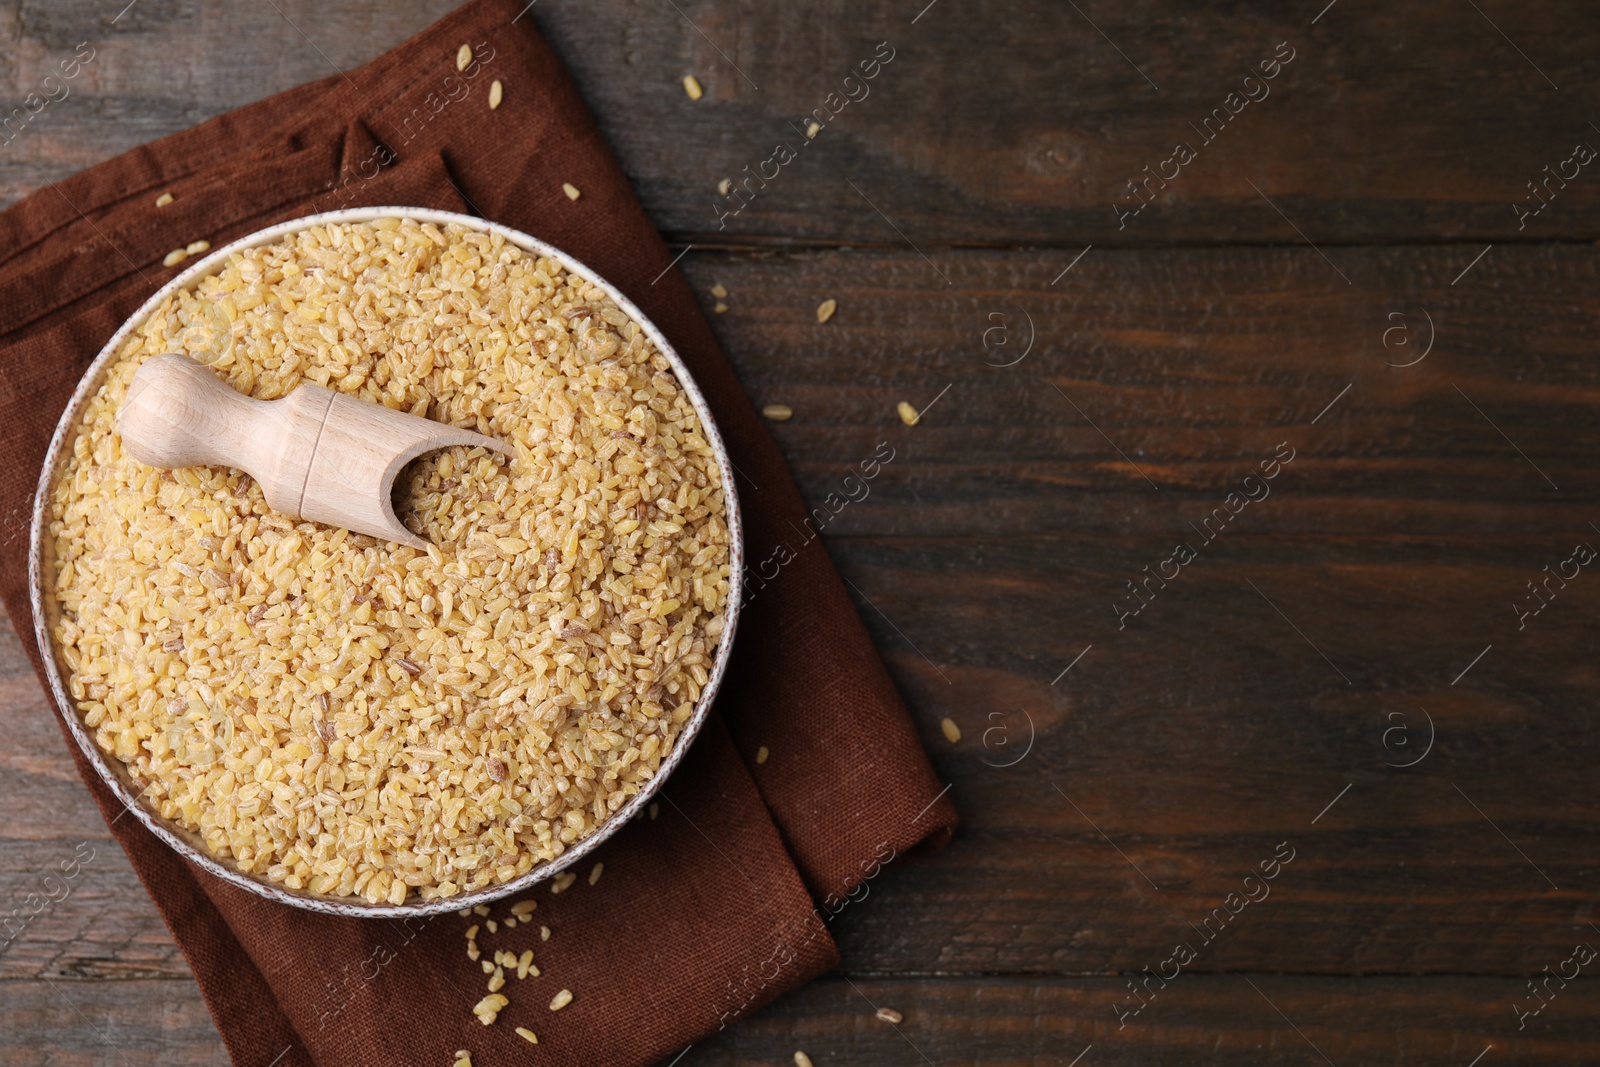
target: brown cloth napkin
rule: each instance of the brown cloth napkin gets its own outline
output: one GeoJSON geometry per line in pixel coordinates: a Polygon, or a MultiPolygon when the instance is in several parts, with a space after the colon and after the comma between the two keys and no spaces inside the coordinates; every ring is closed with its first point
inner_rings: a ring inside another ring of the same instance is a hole
{"type": "MultiPolygon", "coordinates": [[[[717,711],[660,797],[658,818],[624,827],[599,853],[605,876],[557,895],[540,886],[532,922],[478,937],[485,951],[533,949],[542,977],[510,981],[498,1023],[481,1027],[469,1010],[486,993],[484,972],[465,955],[464,918],[401,921],[337,919],[264,901],[198,871],[129,818],[74,748],[81,773],[187,957],[235,1063],[246,1066],[448,1064],[465,1048],[480,1066],[526,1061],[531,1051],[512,1029],[524,1025],[539,1035],[539,1063],[625,1065],[655,1062],[835,965],[838,953],[822,919],[896,854],[948,839],[957,820],[904,709],[826,553],[811,541],[748,601],[717,711]],[[563,987],[576,998],[557,1014],[547,1005],[563,987]]],[[[215,247],[281,220],[340,207],[401,204],[469,212],[521,229],[567,250],[625,291],[672,340],[707,397],[740,471],[750,559],[764,560],[806,522],[807,511],[779,452],[764,431],[663,242],[648,220],[563,69],[517,0],[476,0],[364,68],[280,94],[116,158],[38,192],[0,215],[0,420],[13,456],[0,470],[0,512],[10,530],[25,529],[49,436],[82,372],[118,325],[180,268],[162,266],[167,252],[203,238],[215,247]],[[503,82],[504,103],[490,111],[486,98],[493,80],[503,82]],[[475,52],[466,70],[456,69],[461,44],[475,52]]],[[[0,544],[0,593],[36,665],[22,536],[0,544]]]]}

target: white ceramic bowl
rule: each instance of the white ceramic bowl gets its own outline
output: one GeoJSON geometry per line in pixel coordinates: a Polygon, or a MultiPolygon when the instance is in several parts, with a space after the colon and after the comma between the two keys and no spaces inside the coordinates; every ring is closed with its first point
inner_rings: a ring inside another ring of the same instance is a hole
{"type": "Polygon", "coordinates": [[[742,588],[742,525],[732,464],[706,402],[677,353],[658,329],[615,287],[569,255],[524,233],[481,219],[448,212],[400,207],[379,207],[320,213],[273,226],[210,253],[163,286],[113,335],[86,372],[59,421],[38,483],[32,520],[29,564],[35,635],[42,650],[51,693],[75,741],[122,804],[154,834],[199,867],[224,880],[270,900],[325,913],[388,918],[449,912],[517,894],[576,864],[645,807],[679,763],[704,722],[725,673],[736,630],[742,588]],[[365,899],[299,891],[243,871],[209,853],[198,835],[161,816],[142,803],[125,765],[102,752],[85,726],[64,682],[68,672],[52,637],[58,610],[53,587],[54,567],[45,555],[46,511],[56,476],[71,453],[71,443],[85,404],[100,385],[127,337],[174,291],[189,288],[224,264],[233,252],[269,244],[290,233],[320,224],[362,222],[399,216],[497,234],[524,251],[560,261],[566,269],[603,289],[666,357],[699,416],[721,472],[730,542],[731,587],[723,633],[701,698],[654,778],[588,837],[568,848],[562,855],[511,881],[448,898],[391,905],[366,903],[365,899]]]}

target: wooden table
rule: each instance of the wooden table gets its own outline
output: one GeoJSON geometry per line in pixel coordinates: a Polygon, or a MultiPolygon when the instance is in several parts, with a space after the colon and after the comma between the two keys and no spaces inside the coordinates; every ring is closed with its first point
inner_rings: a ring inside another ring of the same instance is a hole
{"type": "MultiPolygon", "coordinates": [[[[774,432],[813,501],[886,439],[897,457],[825,534],[966,821],[950,848],[881,878],[835,921],[843,967],[691,1051],[679,1064],[787,1063],[797,1047],[826,1064],[1554,1064],[1593,1060],[1600,998],[1578,945],[1600,947],[1598,574],[1583,545],[1600,545],[1600,366],[1590,353],[1600,328],[1600,174],[1573,146],[1596,145],[1596,6],[1475,0],[1414,5],[963,0],[786,5],[732,0],[543,0],[529,13],[570,67],[646,203],[711,312],[714,283],[730,293],[713,321],[754,400],[795,409],[774,432]],[[717,182],[757,168],[882,41],[894,57],[743,210],[719,223],[717,182]],[[905,1013],[901,1032],[873,1019],[867,1000],[905,1013]],[[900,400],[924,411],[915,428],[895,416],[900,400]],[[692,72],[706,92],[692,103],[678,82],[692,72]],[[813,310],[829,297],[839,312],[820,327],[813,310]]],[[[14,634],[0,635],[0,900],[30,893],[45,866],[93,850],[69,894],[0,957],[0,1064],[215,1064],[226,1058],[182,959],[88,799],[14,634]]],[[[82,40],[97,53],[70,91],[0,150],[0,201],[205,117],[369,58],[440,16],[449,0],[278,0],[257,4],[21,0],[0,16],[0,77],[9,109],[82,40]]]]}

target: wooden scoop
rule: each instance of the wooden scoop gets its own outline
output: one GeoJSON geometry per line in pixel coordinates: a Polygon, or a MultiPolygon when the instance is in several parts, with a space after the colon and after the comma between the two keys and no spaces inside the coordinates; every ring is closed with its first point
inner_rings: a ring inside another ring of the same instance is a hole
{"type": "Polygon", "coordinates": [[[391,498],[395,477],[408,462],[426,452],[449,446],[481,446],[514,458],[513,448],[493,438],[387,408],[305,382],[276,402],[256,400],[236,392],[207,368],[181,355],[164,354],[151,357],[135,374],[119,412],[118,426],[126,452],[139,462],[165,469],[198,465],[224,465],[245,471],[259,483],[269,506],[284,515],[332,525],[417,548],[426,548],[428,542],[407,530],[396,518],[391,498]]]}

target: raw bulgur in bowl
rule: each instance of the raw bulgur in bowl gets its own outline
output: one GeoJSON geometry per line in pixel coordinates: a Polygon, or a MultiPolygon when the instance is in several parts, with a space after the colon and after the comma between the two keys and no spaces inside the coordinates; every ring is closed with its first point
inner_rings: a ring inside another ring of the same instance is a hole
{"type": "Polygon", "coordinates": [[[106,344],[62,418],[39,484],[32,561],[37,635],[69,729],[125,804],[160,836],[214,873],[267,896],[326,911],[387,915],[456,909],[507,895],[570,866],[649,799],[700,726],[725,667],[739,600],[740,526],[728,460],[703,399],[668,343],[618,291],[557,250],[506,228],[449,213],[389,208],[337,212],[276,226],[214,253],[166,285],[106,344]],[[402,521],[432,544],[426,552],[273,513],[247,475],[227,467],[149,468],[123,454],[114,418],[131,376],[147,357],[172,350],[206,363],[239,392],[277,399],[305,380],[513,443],[516,459],[456,447],[428,454],[403,471],[395,494],[402,521]]]}

